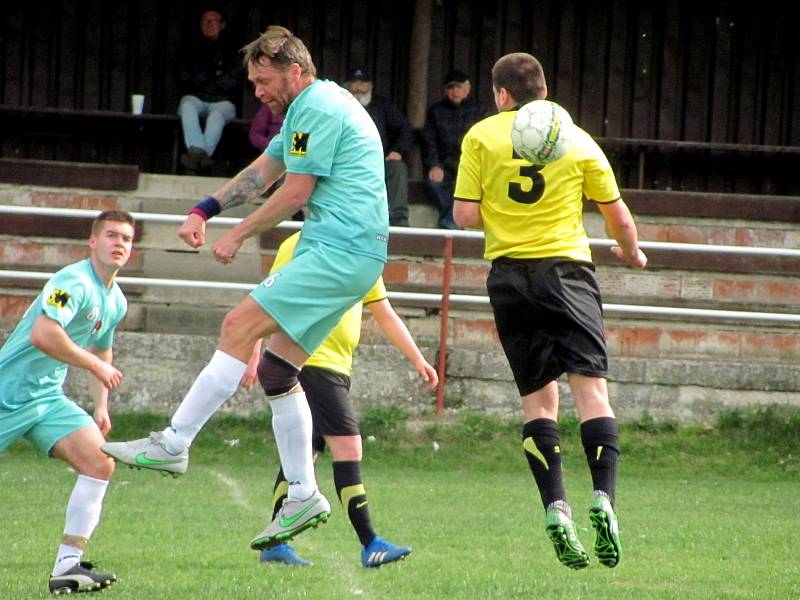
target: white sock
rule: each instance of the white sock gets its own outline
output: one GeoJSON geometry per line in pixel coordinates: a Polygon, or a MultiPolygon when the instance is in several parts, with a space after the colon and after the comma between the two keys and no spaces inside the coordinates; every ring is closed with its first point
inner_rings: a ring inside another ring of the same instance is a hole
{"type": "Polygon", "coordinates": [[[74,546],[63,544],[60,544],[52,573],[53,576],[61,575],[70,569],[75,565],[79,563],[83,554],[82,550],[74,546]]]}
{"type": "MultiPolygon", "coordinates": [[[[84,538],[88,540],[99,522],[102,508],[102,501],[106,492],[109,482],[79,474],[67,506],[64,534],[84,538]]],[[[83,552],[74,546],[61,544],[58,553],[53,571],[53,575],[60,575],[79,562],[83,552]]]]}
{"type": "Polygon", "coordinates": [[[315,477],[311,444],[312,432],[312,416],[304,392],[301,391],[269,401],[273,414],[272,421],[273,429],[284,475],[288,484],[288,497],[295,499],[304,499],[310,496],[317,488],[315,477]]]}
{"type": "Polygon", "coordinates": [[[188,447],[204,425],[226,400],[236,392],[247,365],[243,362],[220,350],[217,350],[206,367],[200,373],[173,416],[170,427],[164,430],[166,447],[169,452],[179,454],[188,447]]]}

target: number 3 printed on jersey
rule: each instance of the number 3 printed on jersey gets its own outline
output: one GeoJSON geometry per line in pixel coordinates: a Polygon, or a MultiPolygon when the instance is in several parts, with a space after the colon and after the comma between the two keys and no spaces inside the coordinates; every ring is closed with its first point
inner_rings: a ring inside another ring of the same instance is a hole
{"type": "MultiPolygon", "coordinates": [[[[545,190],[545,180],[539,171],[544,165],[525,164],[520,166],[518,176],[530,181],[530,189],[524,191],[522,183],[515,181],[509,182],[507,195],[510,199],[522,204],[533,204],[540,200],[545,190]]],[[[523,158],[512,149],[512,159],[521,159],[523,158]]]]}

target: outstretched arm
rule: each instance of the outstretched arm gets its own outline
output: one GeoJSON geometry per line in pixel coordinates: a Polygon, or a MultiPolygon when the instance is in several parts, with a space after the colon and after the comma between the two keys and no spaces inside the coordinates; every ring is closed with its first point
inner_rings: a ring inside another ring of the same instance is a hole
{"type": "Polygon", "coordinates": [[[408,360],[412,363],[422,379],[427,385],[428,389],[434,389],[438,383],[438,376],[436,371],[426,360],[419,349],[401,318],[397,315],[387,298],[376,302],[372,302],[367,305],[381,329],[394,346],[398,348],[408,360]]]}
{"type": "Polygon", "coordinates": [[[598,208],[606,223],[606,233],[618,242],[619,246],[611,246],[611,252],[617,257],[624,261],[633,268],[642,269],[646,266],[647,258],[639,247],[637,229],[632,216],[627,206],[622,199],[609,203],[597,203],[598,208]]]}
{"type": "Polygon", "coordinates": [[[254,346],[250,359],[248,361],[246,369],[239,383],[242,388],[249,390],[254,385],[258,378],[258,374],[257,371],[261,356],[261,351],[263,344],[263,340],[259,339],[254,346]]]}
{"type": "Polygon", "coordinates": [[[275,161],[265,154],[260,156],[208,198],[196,206],[187,217],[177,234],[188,244],[194,248],[202,246],[205,242],[206,221],[220,212],[256,199],[284,173],[285,167],[282,163],[275,161]]]}

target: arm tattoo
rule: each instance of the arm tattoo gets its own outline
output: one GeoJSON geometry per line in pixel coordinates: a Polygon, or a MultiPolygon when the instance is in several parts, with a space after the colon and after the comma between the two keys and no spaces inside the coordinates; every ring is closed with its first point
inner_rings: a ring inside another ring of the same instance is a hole
{"type": "Polygon", "coordinates": [[[255,168],[248,167],[236,176],[229,184],[223,193],[222,198],[219,202],[221,210],[225,210],[252,200],[253,200],[266,190],[266,186],[263,178],[255,168]]]}

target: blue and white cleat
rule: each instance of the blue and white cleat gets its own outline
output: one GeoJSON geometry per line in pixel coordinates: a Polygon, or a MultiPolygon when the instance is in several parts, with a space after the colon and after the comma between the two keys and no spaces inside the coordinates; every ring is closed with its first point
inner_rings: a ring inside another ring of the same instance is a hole
{"type": "Polygon", "coordinates": [[[267,563],[278,563],[293,566],[311,566],[313,563],[298,556],[293,548],[284,542],[279,544],[265,549],[260,552],[260,562],[267,563]]]}
{"type": "Polygon", "coordinates": [[[385,540],[377,535],[361,552],[361,560],[364,567],[373,568],[401,560],[411,553],[412,548],[408,546],[397,546],[385,540]]]}

